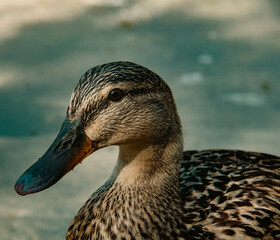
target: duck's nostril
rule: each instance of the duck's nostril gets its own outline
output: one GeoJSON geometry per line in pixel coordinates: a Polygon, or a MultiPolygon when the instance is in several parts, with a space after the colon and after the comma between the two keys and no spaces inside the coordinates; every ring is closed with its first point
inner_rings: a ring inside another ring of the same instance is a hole
{"type": "Polygon", "coordinates": [[[65,149],[71,145],[72,141],[70,140],[68,140],[62,144],[61,149],[65,149]]]}
{"type": "Polygon", "coordinates": [[[25,180],[20,180],[22,181],[17,182],[14,188],[15,190],[19,195],[26,195],[22,193],[23,189],[25,180]]]}

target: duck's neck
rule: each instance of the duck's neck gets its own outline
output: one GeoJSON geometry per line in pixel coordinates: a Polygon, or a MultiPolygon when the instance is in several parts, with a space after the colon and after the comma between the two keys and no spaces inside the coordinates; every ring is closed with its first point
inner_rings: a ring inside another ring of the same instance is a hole
{"type": "MultiPolygon", "coordinates": [[[[135,229],[133,235],[138,239],[179,239],[179,236],[186,240],[186,230],[183,221],[182,203],[179,193],[179,171],[183,157],[183,153],[181,143],[171,142],[165,145],[150,144],[146,144],[142,142],[141,145],[130,144],[120,146],[118,161],[117,165],[112,176],[115,180],[108,198],[109,201],[116,201],[120,204],[117,208],[121,208],[123,212],[128,213],[129,220],[122,219],[118,224],[128,224],[135,229]],[[111,199],[114,195],[118,196],[114,199],[111,199]]],[[[116,219],[111,220],[116,222],[116,219]]]]}
{"type": "Polygon", "coordinates": [[[113,174],[117,183],[123,186],[133,186],[139,188],[148,188],[154,191],[154,187],[158,188],[161,187],[165,188],[168,186],[174,186],[171,188],[178,190],[179,184],[179,178],[178,174],[183,157],[183,152],[181,142],[177,141],[178,142],[172,142],[157,144],[153,144],[144,142],[121,145],[119,149],[119,155],[117,164],[113,174]]]}
{"type": "Polygon", "coordinates": [[[182,205],[179,193],[179,170],[183,157],[182,142],[178,140],[159,145],[155,144],[142,143],[141,145],[129,144],[120,146],[120,150],[117,165],[112,176],[106,184],[96,191],[80,211],[73,221],[68,231],[66,239],[72,239],[73,236],[79,239],[84,237],[78,229],[84,229],[92,239],[180,239],[187,239],[186,227],[183,222],[183,216],[182,205]]]}

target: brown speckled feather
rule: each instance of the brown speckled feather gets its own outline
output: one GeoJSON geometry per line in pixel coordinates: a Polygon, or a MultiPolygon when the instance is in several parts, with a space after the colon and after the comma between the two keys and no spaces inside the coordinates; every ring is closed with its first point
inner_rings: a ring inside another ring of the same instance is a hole
{"type": "Polygon", "coordinates": [[[184,152],[184,159],[180,175],[180,191],[182,199],[184,203],[184,220],[188,227],[190,235],[195,239],[280,239],[280,158],[275,156],[261,153],[240,151],[222,150],[206,150],[202,151],[190,151],[184,152]]]}

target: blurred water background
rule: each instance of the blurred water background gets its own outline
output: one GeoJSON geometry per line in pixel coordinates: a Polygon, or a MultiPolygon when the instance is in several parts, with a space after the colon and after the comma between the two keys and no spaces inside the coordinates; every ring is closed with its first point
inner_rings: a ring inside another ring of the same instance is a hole
{"type": "Polygon", "coordinates": [[[96,152],[50,189],[37,194],[21,197],[14,192],[13,186],[18,177],[43,154],[57,134],[64,118],[71,92],[81,75],[89,68],[102,63],[121,60],[131,61],[144,65],[159,74],[172,88],[183,123],[186,149],[230,148],[265,152],[280,155],[280,97],[280,0],[139,0],[1,0],[0,5],[0,194],[0,240],[31,240],[63,239],[69,223],[92,192],[106,180],[113,168],[118,150],[113,147],[96,152]]]}

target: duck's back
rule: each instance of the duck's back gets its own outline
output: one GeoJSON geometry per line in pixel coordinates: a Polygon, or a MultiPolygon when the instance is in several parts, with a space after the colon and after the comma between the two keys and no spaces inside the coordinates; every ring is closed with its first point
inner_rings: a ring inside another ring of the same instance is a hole
{"type": "Polygon", "coordinates": [[[204,151],[189,151],[185,152],[180,175],[180,193],[184,203],[185,222],[188,226],[191,234],[197,239],[280,239],[280,158],[272,155],[252,152],[225,150],[206,150],[204,151]]]}

